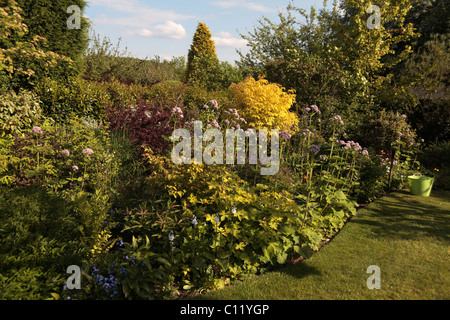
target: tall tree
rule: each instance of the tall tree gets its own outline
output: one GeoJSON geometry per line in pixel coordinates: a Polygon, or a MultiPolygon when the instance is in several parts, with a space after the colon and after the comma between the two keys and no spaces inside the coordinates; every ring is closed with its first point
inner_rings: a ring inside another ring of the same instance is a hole
{"type": "Polygon", "coordinates": [[[196,68],[201,68],[201,64],[199,60],[203,58],[207,59],[211,59],[211,56],[218,64],[219,62],[216,54],[215,43],[211,38],[212,36],[210,31],[204,22],[200,22],[197,28],[193,38],[193,42],[190,48],[188,55],[188,60],[186,73],[185,80],[190,82],[193,73],[196,68]]]}
{"type": "Polygon", "coordinates": [[[47,49],[56,53],[69,57],[75,61],[79,60],[87,47],[89,39],[88,35],[89,23],[87,19],[82,15],[87,5],[86,0],[17,0],[18,4],[22,9],[22,14],[29,31],[28,36],[30,39],[36,35],[46,38],[48,42],[47,49]],[[67,22],[70,17],[77,12],[68,10],[70,6],[75,6],[80,9],[80,23],[79,27],[69,28],[67,22]]]}
{"type": "Polygon", "coordinates": [[[38,35],[30,37],[28,29],[23,20],[22,11],[15,0],[0,0],[0,91],[6,91],[12,89],[16,91],[23,89],[31,89],[41,80],[45,77],[50,77],[58,81],[65,81],[69,76],[74,74],[73,60],[68,57],[60,55],[47,49],[45,38],[38,35]]]}
{"type": "Polygon", "coordinates": [[[406,17],[406,22],[411,22],[420,34],[420,38],[414,40],[413,47],[417,48],[423,45],[428,41],[431,40],[433,34],[443,34],[450,33],[450,19],[448,18],[450,14],[450,2],[447,0],[419,0],[408,13],[406,17]]]}

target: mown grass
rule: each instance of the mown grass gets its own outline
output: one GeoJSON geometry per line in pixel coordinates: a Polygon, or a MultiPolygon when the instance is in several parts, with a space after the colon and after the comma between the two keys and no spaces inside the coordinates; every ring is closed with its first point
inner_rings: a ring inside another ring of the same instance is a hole
{"type": "Polygon", "coordinates": [[[359,210],[356,216],[352,218],[335,238],[309,259],[297,264],[287,266],[278,270],[226,288],[195,297],[195,299],[239,300],[259,300],[350,299],[358,300],[369,299],[417,299],[421,300],[450,298],[450,191],[433,191],[430,197],[413,196],[406,191],[395,192],[378,200],[359,210]],[[369,276],[366,272],[369,265],[377,265],[381,271],[381,288],[369,290],[366,283],[369,276]]]}

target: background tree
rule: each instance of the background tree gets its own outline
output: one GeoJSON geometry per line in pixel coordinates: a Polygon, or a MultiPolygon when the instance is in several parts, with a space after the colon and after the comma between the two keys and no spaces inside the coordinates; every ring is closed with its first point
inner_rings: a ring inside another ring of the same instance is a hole
{"type": "Polygon", "coordinates": [[[309,13],[302,9],[290,4],[286,11],[279,14],[279,23],[273,22],[266,18],[261,19],[252,32],[241,36],[249,42],[250,51],[245,56],[241,54],[240,66],[255,77],[257,73],[266,74],[268,80],[296,90],[298,103],[303,107],[307,104],[316,104],[326,113],[340,113],[353,121],[346,122],[355,133],[367,113],[381,110],[377,97],[392,76],[388,71],[411,53],[411,47],[405,46],[399,53],[393,50],[395,44],[407,41],[414,36],[412,24],[405,22],[405,17],[415,0],[381,1],[377,4],[381,7],[381,29],[369,29],[366,23],[370,16],[366,11],[372,3],[367,0],[343,0],[339,3],[335,2],[331,10],[326,8],[326,0],[323,8],[319,10],[312,8],[309,13]]]}
{"type": "Polygon", "coordinates": [[[412,44],[414,51],[422,46],[431,39],[433,34],[445,34],[450,32],[450,19],[448,18],[450,14],[450,2],[447,0],[418,0],[408,13],[405,21],[413,24],[420,36],[412,41],[412,44]]]}

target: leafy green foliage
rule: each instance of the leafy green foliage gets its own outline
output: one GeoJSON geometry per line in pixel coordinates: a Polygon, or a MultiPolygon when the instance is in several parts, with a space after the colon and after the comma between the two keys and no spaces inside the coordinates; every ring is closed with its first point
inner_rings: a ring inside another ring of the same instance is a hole
{"type": "Polygon", "coordinates": [[[9,136],[20,135],[22,132],[29,131],[33,125],[37,125],[42,118],[42,111],[39,104],[40,102],[36,95],[31,92],[24,92],[18,95],[13,91],[7,93],[0,98],[0,119],[2,123],[1,136],[9,136]]]}
{"type": "Polygon", "coordinates": [[[232,83],[237,83],[243,80],[243,76],[238,68],[234,67],[229,62],[218,62],[216,57],[213,55],[204,55],[202,56],[195,56],[193,59],[192,64],[196,66],[190,73],[190,82],[206,88],[206,89],[210,91],[228,88],[232,83]]]}

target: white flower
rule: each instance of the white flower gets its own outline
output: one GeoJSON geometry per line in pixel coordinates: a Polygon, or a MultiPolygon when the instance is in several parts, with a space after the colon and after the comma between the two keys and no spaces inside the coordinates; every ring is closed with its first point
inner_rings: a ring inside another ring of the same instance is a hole
{"type": "Polygon", "coordinates": [[[174,238],[174,235],[171,229],[168,236],[169,241],[172,242],[173,242],[174,238]]]}
{"type": "Polygon", "coordinates": [[[232,210],[231,208],[231,212],[234,216],[235,215],[237,210],[236,211],[236,206],[233,205],[232,210]]]}
{"type": "Polygon", "coordinates": [[[195,227],[198,223],[197,218],[194,214],[191,220],[192,223],[195,227]]]}

